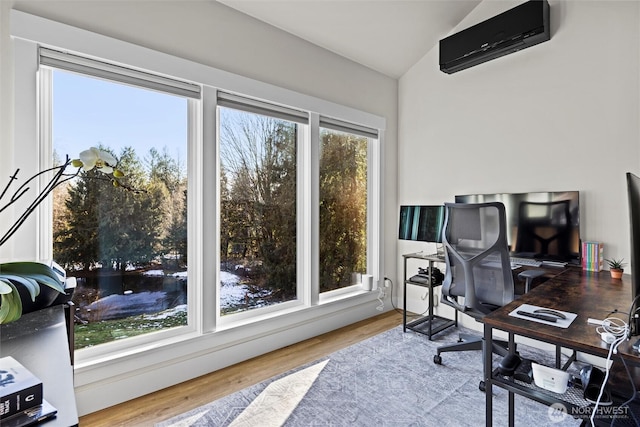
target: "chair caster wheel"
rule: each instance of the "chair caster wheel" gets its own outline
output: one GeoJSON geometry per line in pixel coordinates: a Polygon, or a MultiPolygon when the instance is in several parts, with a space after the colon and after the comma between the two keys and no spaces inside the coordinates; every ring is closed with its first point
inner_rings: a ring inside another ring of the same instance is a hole
{"type": "Polygon", "coordinates": [[[435,364],[440,365],[442,364],[442,359],[440,355],[434,355],[434,359],[433,360],[435,364]]]}
{"type": "Polygon", "coordinates": [[[485,382],[484,381],[480,381],[479,386],[479,390],[483,392],[487,391],[486,390],[485,382]]]}

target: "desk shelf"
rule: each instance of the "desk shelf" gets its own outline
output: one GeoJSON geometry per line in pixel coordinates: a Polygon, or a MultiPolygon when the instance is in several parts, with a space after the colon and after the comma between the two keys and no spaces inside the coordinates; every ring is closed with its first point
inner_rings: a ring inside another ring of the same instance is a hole
{"type": "Polygon", "coordinates": [[[424,316],[405,324],[405,328],[413,331],[427,335],[430,340],[432,336],[452,326],[456,326],[456,321],[448,319],[435,315],[424,316]]]}
{"type": "MultiPolygon", "coordinates": [[[[564,394],[560,394],[549,391],[537,386],[533,383],[529,384],[509,377],[500,375],[496,369],[493,373],[492,380],[493,385],[495,385],[528,398],[549,406],[556,404],[562,404],[567,411],[567,416],[579,420],[589,420],[593,406],[589,401],[583,398],[583,391],[581,387],[573,386],[569,386],[564,394]]],[[[616,426],[636,425],[635,423],[627,424],[625,422],[633,422],[629,419],[620,418],[616,420],[616,426]]],[[[607,407],[599,407],[602,408],[616,408],[625,401],[614,399],[614,404],[607,407]]],[[[596,425],[609,425],[606,420],[596,417],[594,421],[596,425]]],[[[639,413],[638,402],[634,401],[630,410],[635,413],[639,413]]],[[[623,408],[619,411],[624,411],[627,409],[623,408]]]]}
{"type": "Polygon", "coordinates": [[[566,391],[562,394],[552,392],[537,386],[533,382],[529,384],[512,378],[513,377],[503,376],[498,373],[496,368],[493,372],[492,380],[493,384],[527,397],[531,399],[550,406],[557,403],[563,404],[567,409],[569,414],[573,413],[581,413],[578,408],[585,408],[590,406],[590,402],[583,398],[583,389],[573,386],[569,386],[566,391]],[[571,407],[577,409],[572,411],[571,407]]]}
{"type": "Polygon", "coordinates": [[[435,263],[445,263],[444,258],[435,254],[427,255],[421,253],[403,254],[404,264],[403,296],[404,300],[403,309],[403,332],[409,330],[426,335],[430,341],[435,334],[453,326],[457,326],[457,310],[453,320],[436,315],[433,312],[434,305],[433,292],[434,288],[441,285],[433,285],[431,277],[435,263]],[[428,289],[428,310],[427,314],[412,321],[407,320],[407,312],[406,308],[407,302],[407,284],[424,287],[428,289]],[[407,263],[410,259],[428,262],[428,278],[425,283],[411,280],[407,270],[407,263]]]}

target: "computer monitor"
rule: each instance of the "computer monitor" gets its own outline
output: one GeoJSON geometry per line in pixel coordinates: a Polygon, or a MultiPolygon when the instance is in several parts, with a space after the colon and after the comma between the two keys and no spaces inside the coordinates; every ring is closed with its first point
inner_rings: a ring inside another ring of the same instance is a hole
{"type": "Polygon", "coordinates": [[[400,206],[399,235],[399,239],[406,240],[440,243],[442,242],[442,232],[444,221],[445,211],[443,205],[429,205],[407,206],[400,206]]]}
{"type": "Polygon", "coordinates": [[[628,202],[630,233],[630,249],[632,299],[630,314],[630,325],[631,333],[635,335],[640,335],[640,323],[635,316],[639,304],[637,299],[640,299],[640,178],[632,173],[627,172],[626,176],[627,182],[628,202]]]}
{"type": "Polygon", "coordinates": [[[560,261],[580,265],[580,253],[581,249],[580,236],[579,191],[574,191],[555,192],[504,193],[459,195],[454,196],[456,203],[502,202],[505,207],[507,223],[507,239],[512,256],[537,259],[543,261],[560,261]]]}

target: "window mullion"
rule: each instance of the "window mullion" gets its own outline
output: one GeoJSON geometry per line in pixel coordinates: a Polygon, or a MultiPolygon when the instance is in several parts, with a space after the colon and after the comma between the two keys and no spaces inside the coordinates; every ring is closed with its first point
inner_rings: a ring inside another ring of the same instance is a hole
{"type": "Polygon", "coordinates": [[[187,239],[189,243],[187,248],[188,266],[187,298],[188,316],[188,325],[200,332],[211,326],[204,319],[201,301],[204,301],[203,282],[204,254],[203,223],[203,215],[198,213],[203,212],[203,202],[206,191],[203,184],[204,180],[203,153],[203,103],[192,99],[188,103],[188,116],[187,175],[188,182],[187,195],[187,239]]]}
{"type": "Polygon", "coordinates": [[[383,139],[383,135],[379,134],[378,139],[371,139],[368,145],[368,155],[369,161],[367,177],[368,184],[368,188],[367,213],[367,234],[368,238],[367,245],[367,261],[368,269],[367,273],[373,275],[379,286],[383,286],[384,277],[382,277],[384,269],[382,264],[384,259],[382,252],[384,234],[382,229],[383,219],[382,198],[383,200],[383,188],[381,179],[384,159],[382,155],[383,139]]]}
{"type": "Polygon", "coordinates": [[[203,332],[215,330],[218,323],[220,309],[218,295],[218,286],[220,282],[217,268],[220,264],[219,243],[220,235],[218,221],[220,205],[219,200],[219,167],[217,131],[218,116],[217,111],[217,90],[208,86],[204,86],[202,94],[201,128],[202,132],[197,151],[192,160],[201,168],[198,182],[201,186],[198,195],[201,201],[199,206],[194,210],[193,215],[197,217],[195,231],[200,237],[195,240],[201,250],[198,260],[201,264],[201,273],[198,284],[198,293],[201,297],[197,303],[197,312],[202,321],[203,332]]]}
{"type": "Polygon", "coordinates": [[[308,160],[309,164],[305,171],[308,177],[308,187],[304,187],[308,195],[307,200],[307,218],[310,222],[309,226],[305,228],[308,232],[310,250],[308,252],[310,259],[308,264],[310,269],[309,273],[310,293],[310,305],[318,305],[320,298],[320,284],[319,280],[320,276],[319,255],[319,202],[320,198],[319,191],[319,187],[320,140],[320,124],[319,114],[311,113],[310,115],[308,149],[308,160]]]}
{"type": "MultiPolygon", "coordinates": [[[[39,146],[39,170],[45,170],[53,166],[52,122],[52,72],[48,69],[40,69],[38,73],[38,101],[40,105],[38,118],[39,124],[38,130],[39,146]]],[[[53,209],[51,201],[51,197],[47,197],[41,204],[39,208],[38,226],[39,230],[53,230],[53,209]]],[[[53,258],[52,248],[53,244],[52,232],[41,232],[38,236],[38,253],[39,259],[48,260],[53,258]]],[[[42,176],[39,183],[41,189],[46,185],[46,177],[42,176]]]]}

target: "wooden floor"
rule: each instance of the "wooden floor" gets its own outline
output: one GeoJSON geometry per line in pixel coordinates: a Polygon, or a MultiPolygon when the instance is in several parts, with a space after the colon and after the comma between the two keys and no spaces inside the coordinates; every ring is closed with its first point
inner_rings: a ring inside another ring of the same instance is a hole
{"type": "Polygon", "coordinates": [[[80,418],[80,427],[117,426],[152,426],[157,422],[164,420],[225,396],[301,365],[307,363],[392,328],[402,323],[402,314],[392,310],[377,316],[278,350],[183,383],[80,418]]]}

